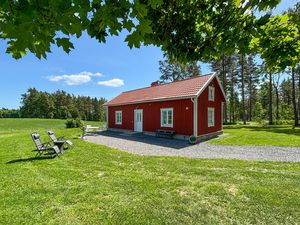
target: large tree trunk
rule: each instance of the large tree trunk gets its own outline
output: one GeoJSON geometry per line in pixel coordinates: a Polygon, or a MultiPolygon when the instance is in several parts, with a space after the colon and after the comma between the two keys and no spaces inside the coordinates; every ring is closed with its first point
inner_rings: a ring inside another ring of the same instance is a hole
{"type": "MultiPolygon", "coordinates": [[[[298,67],[298,120],[300,116],[300,71],[298,67]]],[[[299,68],[299,65],[298,66],[299,68]]]]}
{"type": "Polygon", "coordinates": [[[252,76],[251,78],[252,74],[250,74],[249,77],[249,121],[252,121],[252,101],[253,103],[252,98],[252,76]]]}
{"type": "Polygon", "coordinates": [[[240,56],[241,69],[240,73],[241,71],[241,80],[242,102],[242,109],[243,123],[245,126],[246,122],[246,118],[245,105],[245,97],[244,82],[244,56],[242,53],[240,56]]]}
{"type": "Polygon", "coordinates": [[[230,123],[233,123],[234,121],[234,84],[233,77],[231,77],[231,81],[230,94],[230,123]]]}
{"type": "MultiPolygon", "coordinates": [[[[225,61],[225,57],[223,54],[222,59],[222,84],[225,95],[226,97],[227,93],[227,81],[226,76],[225,61]]],[[[221,121],[227,123],[227,102],[225,102],[223,112],[223,121],[221,121]]]]}
{"type": "Polygon", "coordinates": [[[295,84],[295,71],[293,67],[292,70],[292,100],[294,112],[294,126],[299,126],[298,110],[297,108],[296,99],[295,84]]]}
{"type": "Polygon", "coordinates": [[[278,122],[279,118],[279,91],[277,87],[275,88],[276,96],[276,119],[278,122]]]}
{"type": "Polygon", "coordinates": [[[273,115],[272,106],[272,75],[273,74],[269,73],[269,113],[268,111],[269,117],[269,125],[273,125],[273,117],[272,113],[273,115]]]}

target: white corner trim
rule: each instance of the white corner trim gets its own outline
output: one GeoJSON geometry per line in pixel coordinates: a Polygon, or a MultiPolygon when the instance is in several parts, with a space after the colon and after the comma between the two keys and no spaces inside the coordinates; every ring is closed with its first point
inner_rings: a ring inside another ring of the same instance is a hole
{"type": "Polygon", "coordinates": [[[196,97],[198,96],[194,97],[192,101],[193,103],[193,134],[196,138],[198,135],[198,97],[196,97]]]}
{"type": "Polygon", "coordinates": [[[224,104],[225,106],[224,102],[221,102],[221,130],[223,130],[223,126],[224,118],[223,119],[224,115],[224,104]]]}

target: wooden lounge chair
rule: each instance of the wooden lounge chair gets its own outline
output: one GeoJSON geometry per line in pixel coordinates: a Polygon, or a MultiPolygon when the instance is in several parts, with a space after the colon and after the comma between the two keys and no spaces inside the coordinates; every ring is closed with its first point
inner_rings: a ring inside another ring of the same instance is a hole
{"type": "Polygon", "coordinates": [[[53,143],[59,147],[61,149],[63,149],[64,144],[67,144],[69,148],[70,147],[74,146],[74,144],[69,140],[65,139],[62,137],[57,138],[52,131],[48,130],[47,133],[52,141],[53,141],[53,143]]]}
{"type": "Polygon", "coordinates": [[[41,156],[43,153],[54,154],[58,155],[64,153],[55,145],[51,145],[51,142],[48,142],[42,143],[40,139],[40,135],[37,133],[35,132],[31,134],[32,139],[34,142],[36,146],[37,153],[35,157],[41,156]]]}

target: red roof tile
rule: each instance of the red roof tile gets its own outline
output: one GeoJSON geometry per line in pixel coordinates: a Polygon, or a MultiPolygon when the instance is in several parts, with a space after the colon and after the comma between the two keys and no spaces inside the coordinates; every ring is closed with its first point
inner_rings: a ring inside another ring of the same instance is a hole
{"type": "Polygon", "coordinates": [[[114,105],[119,105],[143,102],[148,102],[167,99],[190,97],[195,96],[197,93],[207,82],[215,74],[211,73],[206,75],[200,76],[197,77],[165,84],[138,89],[124,92],[105,104],[109,106],[114,105]]]}

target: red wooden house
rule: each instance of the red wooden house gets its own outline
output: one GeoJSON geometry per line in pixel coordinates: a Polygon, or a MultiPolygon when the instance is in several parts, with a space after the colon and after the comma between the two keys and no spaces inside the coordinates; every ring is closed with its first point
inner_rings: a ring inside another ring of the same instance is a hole
{"type": "Polygon", "coordinates": [[[191,136],[195,136],[200,139],[209,136],[213,136],[222,133],[222,111],[225,100],[225,95],[219,79],[214,72],[209,74],[188,79],[165,84],[160,84],[154,83],[149,87],[124,92],[105,104],[107,107],[107,125],[109,130],[124,131],[131,131],[142,132],[146,134],[154,134],[159,130],[171,130],[177,132],[175,137],[187,139],[191,136]]]}

